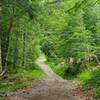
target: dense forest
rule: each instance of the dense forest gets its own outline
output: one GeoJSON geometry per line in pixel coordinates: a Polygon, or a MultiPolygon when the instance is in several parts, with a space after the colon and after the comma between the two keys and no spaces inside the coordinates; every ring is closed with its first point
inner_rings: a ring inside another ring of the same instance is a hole
{"type": "Polygon", "coordinates": [[[41,69],[36,63],[37,59],[41,56],[44,55],[46,59],[45,63],[57,74],[66,80],[78,80],[82,87],[86,90],[93,89],[95,98],[100,98],[100,0],[1,0],[0,3],[0,92],[15,91],[18,89],[27,87],[31,83],[29,82],[37,77],[45,78],[45,73],[41,69]],[[12,81],[12,86],[11,84],[12,81]]]}

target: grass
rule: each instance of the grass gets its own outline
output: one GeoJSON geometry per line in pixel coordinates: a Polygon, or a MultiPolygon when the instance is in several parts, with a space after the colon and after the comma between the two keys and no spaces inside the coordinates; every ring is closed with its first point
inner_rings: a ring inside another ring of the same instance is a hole
{"type": "Polygon", "coordinates": [[[97,69],[93,71],[90,71],[81,73],[79,77],[84,88],[85,89],[92,89],[94,91],[96,98],[100,98],[100,68],[97,69]]]}
{"type": "Polygon", "coordinates": [[[45,74],[40,70],[36,70],[38,69],[31,71],[24,71],[22,74],[23,76],[29,80],[34,80],[36,78],[44,78],[45,76],[45,74]]]}
{"type": "Polygon", "coordinates": [[[12,84],[8,82],[9,83],[4,83],[0,84],[0,92],[13,92],[19,89],[21,89],[25,88],[31,84],[27,81],[24,81],[19,83],[15,84],[17,83],[12,83],[12,84]]]}
{"type": "Polygon", "coordinates": [[[13,92],[19,89],[22,89],[27,87],[31,85],[32,80],[34,80],[36,78],[45,78],[45,74],[44,73],[38,66],[39,65],[34,64],[35,68],[36,69],[30,70],[17,69],[19,70],[17,72],[19,73],[9,75],[10,77],[9,78],[5,80],[1,80],[0,85],[0,92],[13,92]]]}

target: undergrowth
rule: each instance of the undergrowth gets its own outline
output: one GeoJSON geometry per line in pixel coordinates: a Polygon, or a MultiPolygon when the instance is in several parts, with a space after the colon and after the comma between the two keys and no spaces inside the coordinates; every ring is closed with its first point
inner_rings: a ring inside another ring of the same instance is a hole
{"type": "Polygon", "coordinates": [[[24,70],[20,68],[21,69],[17,69],[17,73],[15,75],[14,73],[9,75],[7,79],[4,79],[0,80],[0,92],[13,92],[19,89],[22,89],[27,87],[31,85],[33,79],[34,80],[36,78],[45,78],[45,74],[43,72],[38,66],[39,65],[34,64],[35,68],[34,68],[30,70],[25,70],[24,68],[24,70]]]}
{"type": "Polygon", "coordinates": [[[75,70],[71,68],[67,65],[63,66],[63,67],[59,65],[52,62],[50,62],[46,61],[45,63],[49,65],[55,73],[62,77],[62,78],[67,79],[69,80],[74,79],[76,78],[79,72],[78,71],[77,69],[75,72],[75,70]]]}
{"type": "Polygon", "coordinates": [[[84,89],[92,89],[94,91],[96,98],[100,98],[100,68],[97,69],[93,71],[82,72],[79,76],[80,79],[84,89]]]}

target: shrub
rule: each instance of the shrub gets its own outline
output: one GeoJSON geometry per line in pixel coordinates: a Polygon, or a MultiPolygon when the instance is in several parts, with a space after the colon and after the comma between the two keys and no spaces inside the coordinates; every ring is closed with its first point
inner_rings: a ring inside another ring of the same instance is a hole
{"type": "Polygon", "coordinates": [[[90,72],[91,71],[81,73],[80,78],[80,79],[82,82],[84,88],[86,89],[90,89],[90,88],[94,90],[95,94],[96,97],[99,98],[100,98],[100,68],[99,68],[95,70],[90,72]]]}

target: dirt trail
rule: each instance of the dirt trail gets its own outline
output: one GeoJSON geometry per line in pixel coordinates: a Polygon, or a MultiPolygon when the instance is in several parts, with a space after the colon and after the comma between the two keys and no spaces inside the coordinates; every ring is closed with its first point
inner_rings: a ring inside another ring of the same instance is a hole
{"type": "Polygon", "coordinates": [[[86,99],[85,97],[75,96],[75,94],[73,94],[73,90],[77,87],[76,84],[76,82],[75,81],[67,80],[69,81],[65,80],[64,80],[53,72],[43,61],[39,60],[38,62],[37,60],[37,63],[46,74],[47,76],[47,78],[43,80],[34,80],[31,87],[27,89],[23,90],[20,90],[15,93],[13,93],[8,96],[8,100],[94,100],[92,99],[86,99]]]}
{"type": "Polygon", "coordinates": [[[48,79],[57,80],[63,80],[61,77],[54,73],[50,67],[45,64],[42,60],[38,60],[37,63],[40,67],[45,73],[46,74],[48,79]]]}

